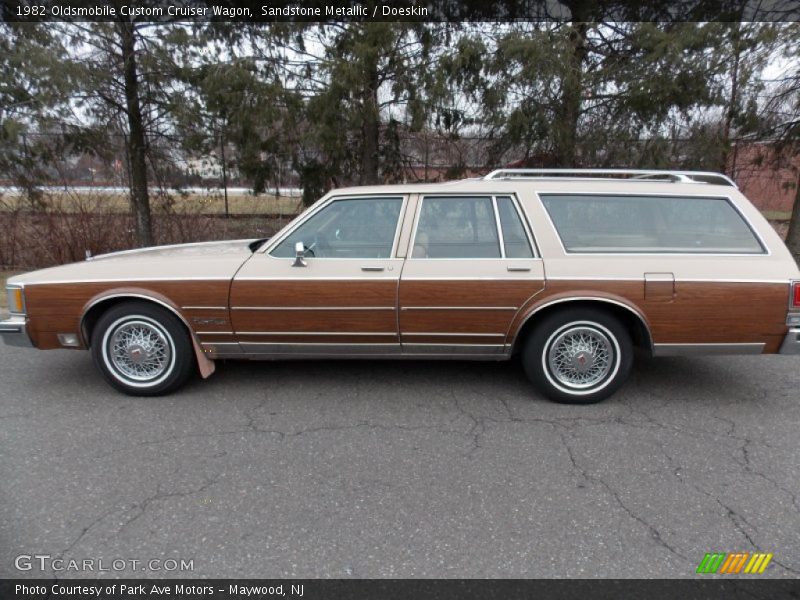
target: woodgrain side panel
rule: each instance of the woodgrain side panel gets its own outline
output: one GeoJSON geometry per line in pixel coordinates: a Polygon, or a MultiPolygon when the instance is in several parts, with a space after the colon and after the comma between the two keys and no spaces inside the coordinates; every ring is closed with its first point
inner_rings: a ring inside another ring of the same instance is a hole
{"type": "Polygon", "coordinates": [[[28,285],[25,289],[27,307],[30,320],[30,329],[38,347],[43,349],[61,347],[56,338],[56,333],[79,332],[82,312],[89,302],[96,298],[113,293],[151,295],[165,299],[190,325],[191,329],[231,331],[227,310],[202,311],[199,315],[183,310],[182,306],[227,306],[228,280],[202,280],[168,281],[150,281],[37,284],[28,285]],[[193,321],[195,317],[202,319],[214,318],[214,322],[199,325],[193,321]]]}
{"type": "Polygon", "coordinates": [[[167,297],[178,306],[227,306],[229,284],[228,280],[209,280],[165,281],[143,281],[96,283],[40,284],[26,286],[25,292],[30,315],[69,315],[78,316],[79,312],[90,299],[103,292],[120,289],[129,289],[134,288],[148,290],[167,297]]]}
{"type": "Polygon", "coordinates": [[[302,281],[284,280],[238,280],[234,282],[231,295],[231,318],[234,329],[242,342],[270,342],[325,343],[329,342],[366,343],[397,342],[397,279],[353,280],[322,280],[302,281]],[[290,336],[294,333],[340,334],[338,336],[322,335],[315,337],[304,335],[290,336]],[[346,338],[347,334],[384,334],[383,336],[367,335],[346,338]],[[252,336],[252,332],[265,335],[252,336]]]}
{"type": "Polygon", "coordinates": [[[652,325],[654,338],[661,343],[738,343],[767,341],[769,336],[787,333],[785,324],[788,301],[788,285],[755,283],[697,283],[677,282],[676,287],[676,297],[674,303],[646,303],[644,309],[652,325]]]}
{"type": "Polygon", "coordinates": [[[523,308],[513,321],[507,342],[512,342],[527,316],[551,302],[583,297],[601,297],[626,305],[644,316],[655,343],[766,343],[765,352],[774,352],[775,340],[786,334],[785,322],[788,298],[787,284],[676,281],[674,298],[670,300],[651,299],[645,298],[643,281],[577,281],[549,281],[544,292],[523,308]]]}
{"type": "Polygon", "coordinates": [[[396,312],[393,308],[389,310],[382,309],[336,310],[327,310],[323,309],[298,311],[292,310],[235,310],[232,317],[237,333],[256,332],[360,332],[395,333],[397,329],[396,312]]]}
{"type": "Polygon", "coordinates": [[[370,307],[378,306],[389,307],[396,307],[397,293],[397,279],[351,280],[306,280],[302,281],[288,280],[242,280],[236,279],[231,288],[231,307],[329,307],[333,306],[370,307]]]}
{"type": "MultiPolygon", "coordinates": [[[[400,331],[404,334],[408,333],[445,334],[449,333],[500,334],[505,335],[518,309],[531,297],[541,290],[542,284],[540,279],[495,280],[486,279],[466,280],[445,280],[431,281],[402,279],[400,289],[400,331]]],[[[419,337],[404,337],[403,342],[422,341],[419,337]]],[[[492,343],[485,340],[469,342],[464,339],[457,343],[492,343]]],[[[425,343],[443,343],[437,337],[435,341],[425,341],[425,343]]]]}
{"type": "Polygon", "coordinates": [[[466,333],[505,334],[511,320],[516,312],[516,308],[509,310],[468,310],[460,308],[451,309],[401,310],[402,334],[439,332],[446,333],[466,333]]]}
{"type": "Polygon", "coordinates": [[[393,344],[398,344],[398,337],[396,333],[373,335],[356,335],[344,332],[330,335],[299,335],[295,333],[289,333],[265,335],[239,335],[237,339],[241,344],[272,343],[299,344],[393,344]]]}
{"type": "Polygon", "coordinates": [[[518,307],[535,293],[541,289],[541,280],[535,279],[493,280],[489,279],[473,280],[426,280],[402,279],[400,290],[400,307],[428,306],[518,307]]]}

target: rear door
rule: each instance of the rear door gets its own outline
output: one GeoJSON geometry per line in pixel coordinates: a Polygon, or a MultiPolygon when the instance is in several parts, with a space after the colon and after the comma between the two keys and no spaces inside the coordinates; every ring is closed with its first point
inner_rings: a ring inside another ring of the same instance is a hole
{"type": "Polygon", "coordinates": [[[409,250],[400,281],[399,302],[399,327],[403,354],[435,355],[494,356],[505,353],[505,339],[514,316],[528,299],[544,288],[544,271],[516,198],[507,194],[431,195],[419,199],[409,250]]]}

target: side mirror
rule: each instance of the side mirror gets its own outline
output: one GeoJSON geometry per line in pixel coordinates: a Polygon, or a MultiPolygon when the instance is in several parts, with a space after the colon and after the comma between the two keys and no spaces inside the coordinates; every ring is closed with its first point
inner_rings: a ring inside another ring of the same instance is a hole
{"type": "Polygon", "coordinates": [[[295,245],[295,260],[292,266],[295,267],[306,267],[307,265],[306,261],[304,260],[305,256],[305,247],[302,241],[298,241],[295,245]]]}

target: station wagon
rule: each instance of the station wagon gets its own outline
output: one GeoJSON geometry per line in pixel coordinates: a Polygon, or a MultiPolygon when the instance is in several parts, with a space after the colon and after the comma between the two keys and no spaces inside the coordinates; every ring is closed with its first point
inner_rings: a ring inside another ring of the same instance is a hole
{"type": "Polygon", "coordinates": [[[0,323],[0,332],[7,344],[45,349],[66,348],[88,349],[98,369],[114,388],[133,395],[158,395],[177,390],[195,371],[208,378],[219,359],[331,359],[360,358],[506,360],[516,356],[539,392],[560,403],[592,403],[608,397],[621,387],[632,369],[635,348],[655,356],[709,354],[800,354],[800,271],[778,234],[728,177],[715,173],[676,171],[502,169],[483,178],[444,183],[359,187],[333,190],[270,239],[199,243],[124,251],[13,277],[8,283],[10,318],[0,323]]]}

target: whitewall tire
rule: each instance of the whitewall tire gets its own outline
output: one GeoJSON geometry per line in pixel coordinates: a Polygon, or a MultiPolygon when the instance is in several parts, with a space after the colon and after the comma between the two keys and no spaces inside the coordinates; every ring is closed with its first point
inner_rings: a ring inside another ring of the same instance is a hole
{"type": "Polygon", "coordinates": [[[630,334],[623,324],[611,314],[600,309],[586,308],[565,308],[546,317],[538,324],[525,343],[522,358],[526,374],[542,393],[552,400],[563,403],[586,404],[602,401],[610,396],[621,387],[629,375],[633,361],[633,345],[630,334]]]}
{"type": "Polygon", "coordinates": [[[184,384],[191,374],[194,366],[194,356],[188,332],[177,317],[162,307],[143,301],[131,301],[115,305],[102,315],[92,331],[91,350],[94,362],[105,378],[113,387],[129,395],[152,396],[169,393],[184,384]]]}

